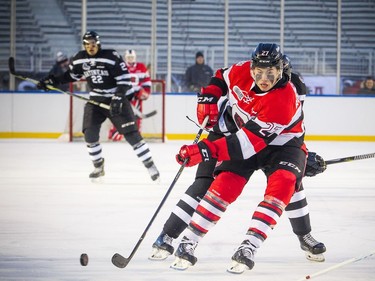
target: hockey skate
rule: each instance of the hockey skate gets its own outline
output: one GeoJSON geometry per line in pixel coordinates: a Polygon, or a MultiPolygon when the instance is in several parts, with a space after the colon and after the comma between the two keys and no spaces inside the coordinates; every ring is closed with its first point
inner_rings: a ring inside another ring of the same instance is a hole
{"type": "Polygon", "coordinates": [[[91,174],[90,172],[89,178],[94,180],[104,176],[105,175],[104,168],[104,158],[102,158],[98,160],[93,162],[95,168],[93,172],[91,174]]]}
{"type": "Polygon", "coordinates": [[[326,250],[326,248],[324,244],[315,240],[310,233],[307,234],[302,236],[298,236],[300,243],[300,245],[301,249],[305,251],[305,255],[308,260],[319,262],[324,262],[325,258],[323,254],[326,250]]]}
{"type": "Polygon", "coordinates": [[[197,262],[197,258],[194,255],[194,251],[198,244],[198,242],[191,240],[190,240],[185,236],[184,236],[181,241],[175,253],[176,258],[170,267],[177,270],[185,270],[192,266],[197,262]]]}
{"type": "Polygon", "coordinates": [[[147,168],[152,180],[155,181],[159,181],[160,174],[154,163],[151,163],[153,164],[149,167],[147,167],[147,168]]]}
{"type": "Polygon", "coordinates": [[[250,270],[254,267],[254,263],[253,259],[254,259],[255,250],[252,246],[249,240],[244,240],[238,248],[232,257],[232,261],[231,266],[226,270],[231,273],[240,274],[244,272],[246,270],[250,270]]]}
{"type": "Polygon", "coordinates": [[[173,238],[167,235],[166,233],[162,232],[152,246],[152,252],[150,257],[148,258],[151,260],[165,260],[168,256],[173,254],[174,250],[174,248],[172,245],[173,238]]]}

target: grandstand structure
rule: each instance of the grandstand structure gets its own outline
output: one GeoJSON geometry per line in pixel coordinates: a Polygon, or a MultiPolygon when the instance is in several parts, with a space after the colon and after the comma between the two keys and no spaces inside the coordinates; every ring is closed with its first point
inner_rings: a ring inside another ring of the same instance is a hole
{"type": "MultiPolygon", "coordinates": [[[[16,56],[18,69],[32,73],[46,73],[54,63],[55,55],[59,50],[71,55],[81,49],[81,1],[73,0],[3,0],[0,6],[0,35],[1,39],[0,58],[0,72],[7,71],[7,60],[10,54],[10,21],[11,1],[16,1],[16,56]]],[[[284,0],[284,41],[283,51],[292,58],[294,68],[305,75],[334,75],[336,71],[338,9],[336,0],[312,0],[308,1],[284,0]]],[[[177,76],[183,74],[186,68],[194,62],[195,52],[199,50],[205,54],[206,62],[214,69],[224,66],[224,32],[225,0],[172,0],[172,73],[177,76]]],[[[124,0],[87,0],[87,29],[97,31],[101,36],[103,48],[116,48],[121,54],[125,49],[132,48],[137,50],[139,60],[147,64],[150,62],[151,28],[151,0],[128,1],[124,0]]],[[[255,0],[229,0],[229,33],[228,60],[229,64],[248,59],[251,51],[260,42],[280,42],[280,0],[264,0],[261,5],[255,0]]],[[[342,0],[341,13],[341,75],[362,77],[375,74],[375,0],[342,0]]],[[[166,76],[167,66],[168,0],[157,0],[157,20],[156,35],[157,61],[155,69],[158,79],[166,76]]]]}

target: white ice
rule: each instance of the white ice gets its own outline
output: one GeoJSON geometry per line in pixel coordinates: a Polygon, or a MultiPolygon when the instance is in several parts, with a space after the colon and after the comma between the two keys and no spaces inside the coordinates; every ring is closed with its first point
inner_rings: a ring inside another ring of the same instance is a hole
{"type": "MultiPolygon", "coordinates": [[[[305,178],[304,183],[310,208],[314,238],[326,243],[326,262],[316,263],[306,260],[285,214],[256,255],[255,268],[240,275],[228,274],[226,270],[234,250],[242,240],[254,209],[261,200],[265,184],[264,175],[259,172],[254,175],[238,200],[232,204],[219,222],[206,236],[196,250],[198,263],[186,271],[181,272],[169,268],[173,258],[160,262],[147,260],[152,245],[174,205],[194,178],[195,168],[185,168],[181,176],[132,260],[125,269],[116,268],[111,262],[112,255],[117,252],[127,257],[142,234],[164,196],[179,168],[174,158],[179,146],[190,141],[170,141],[166,143],[149,143],[161,174],[161,181],[159,185],[151,181],[146,170],[134,154],[130,146],[124,143],[103,143],[103,151],[106,162],[106,175],[101,183],[93,183],[87,178],[92,168],[84,143],[67,143],[54,140],[0,140],[0,280],[13,281],[25,280],[29,281],[50,280],[78,281],[82,280],[137,280],[220,281],[224,280],[295,281],[350,259],[366,255],[375,251],[375,158],[331,165],[325,173],[312,178],[305,178]],[[83,268],[79,262],[80,253],[88,253],[89,265],[83,268]]],[[[313,280],[346,281],[351,280],[360,281],[375,280],[375,256],[336,269],[311,279],[313,280]]],[[[375,152],[375,142],[308,142],[308,147],[328,159],[375,152]]]]}

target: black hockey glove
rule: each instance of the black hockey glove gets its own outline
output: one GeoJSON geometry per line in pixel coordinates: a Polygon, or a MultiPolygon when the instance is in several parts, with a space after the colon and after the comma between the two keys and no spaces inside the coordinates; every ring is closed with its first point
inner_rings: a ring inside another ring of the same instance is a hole
{"type": "Polygon", "coordinates": [[[315,153],[316,152],[308,152],[307,164],[306,165],[305,176],[312,177],[325,171],[327,167],[325,162],[323,158],[315,153]]]}
{"type": "Polygon", "coordinates": [[[110,114],[113,116],[119,115],[122,113],[122,109],[124,101],[124,97],[120,95],[114,95],[112,98],[110,105],[110,114]]]}
{"type": "Polygon", "coordinates": [[[41,79],[37,85],[37,88],[41,90],[47,91],[51,90],[47,87],[49,86],[53,87],[57,87],[57,86],[59,83],[54,75],[50,75],[46,77],[42,79],[41,79]]]}

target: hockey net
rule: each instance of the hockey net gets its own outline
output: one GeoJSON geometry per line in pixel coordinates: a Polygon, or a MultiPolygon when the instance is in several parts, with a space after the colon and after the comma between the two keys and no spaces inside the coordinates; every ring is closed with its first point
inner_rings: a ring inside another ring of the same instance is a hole
{"type": "MultiPolygon", "coordinates": [[[[165,142],[165,81],[154,79],[151,80],[152,84],[151,94],[148,99],[143,102],[143,115],[156,110],[156,114],[150,117],[144,118],[141,121],[141,133],[144,139],[148,141],[165,142]]],[[[83,119],[85,101],[71,96],[69,99],[69,112],[64,132],[59,139],[65,141],[83,141],[82,125],[83,119]]],[[[108,118],[102,125],[100,133],[100,142],[113,141],[109,139],[109,132],[112,126],[111,122],[108,118]]],[[[70,91],[88,98],[88,94],[82,93],[85,92],[86,88],[85,82],[77,82],[71,85],[70,91]]]]}

